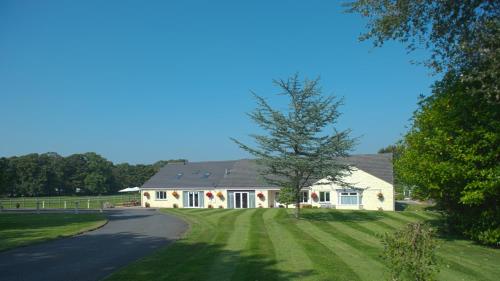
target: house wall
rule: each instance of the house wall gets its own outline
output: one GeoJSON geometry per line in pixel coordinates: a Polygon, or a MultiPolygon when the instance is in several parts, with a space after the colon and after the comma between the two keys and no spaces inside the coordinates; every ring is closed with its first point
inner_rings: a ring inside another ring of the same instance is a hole
{"type": "MultiPolygon", "coordinates": [[[[312,206],[320,207],[319,196],[319,191],[330,191],[330,204],[337,209],[359,209],[361,208],[367,210],[383,210],[394,211],[394,190],[393,185],[361,170],[357,169],[352,172],[351,176],[345,179],[346,182],[362,191],[362,206],[344,205],[340,204],[339,195],[344,189],[340,186],[336,184],[319,184],[313,185],[310,189],[310,194],[314,192],[318,195],[318,200],[312,200],[311,195],[310,200],[312,206]],[[383,199],[381,200],[377,197],[378,193],[382,193],[383,199]]],[[[325,183],[325,181],[321,181],[318,183],[325,183]]]]}

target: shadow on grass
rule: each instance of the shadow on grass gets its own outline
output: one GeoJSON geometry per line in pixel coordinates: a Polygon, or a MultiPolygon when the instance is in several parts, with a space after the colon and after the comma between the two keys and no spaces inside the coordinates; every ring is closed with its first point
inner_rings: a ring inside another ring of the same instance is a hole
{"type": "Polygon", "coordinates": [[[174,244],[148,257],[137,262],[110,276],[108,280],[298,280],[308,277],[314,277],[315,273],[311,270],[296,272],[292,269],[284,271],[277,268],[278,261],[271,257],[258,254],[253,254],[243,251],[235,251],[224,249],[224,245],[220,244],[204,243],[201,242],[191,243],[181,240],[174,244]]]}
{"type": "Polygon", "coordinates": [[[330,210],[327,211],[320,212],[312,211],[302,211],[300,218],[315,221],[326,221],[349,222],[361,222],[376,221],[380,220],[384,218],[383,212],[371,211],[348,211],[330,210]]]}
{"type": "Polygon", "coordinates": [[[418,203],[410,201],[409,202],[405,201],[396,201],[395,204],[395,210],[398,211],[429,211],[438,212],[439,210],[436,205],[429,204],[425,203],[418,203]]]}

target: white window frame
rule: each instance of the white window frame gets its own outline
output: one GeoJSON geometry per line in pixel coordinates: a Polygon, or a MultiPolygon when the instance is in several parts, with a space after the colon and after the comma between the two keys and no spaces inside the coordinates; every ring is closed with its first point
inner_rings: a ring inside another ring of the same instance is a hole
{"type": "Polygon", "coordinates": [[[309,191],[301,191],[300,196],[300,203],[309,203],[309,191]],[[307,200],[304,200],[305,199],[307,200]]]}
{"type": "Polygon", "coordinates": [[[155,196],[155,200],[158,201],[162,201],[167,200],[167,191],[156,191],[155,196]],[[163,194],[164,196],[161,195],[163,194]]]}
{"type": "Polygon", "coordinates": [[[357,206],[361,205],[361,192],[356,190],[344,190],[338,192],[338,203],[339,205],[348,206],[357,206]],[[342,197],[354,197],[352,196],[356,196],[356,203],[352,204],[343,204],[342,201],[342,197]]]}
{"type": "Polygon", "coordinates": [[[319,194],[319,202],[322,203],[330,203],[331,201],[331,192],[329,191],[320,191],[319,194]],[[321,197],[322,192],[324,194],[324,198],[325,200],[321,200],[322,195],[321,197]],[[327,195],[326,197],[327,193],[328,195],[328,200],[326,200],[327,195]]]}
{"type": "MultiPolygon", "coordinates": [[[[187,192],[188,200],[188,205],[183,207],[187,208],[203,208],[202,204],[201,203],[200,193],[201,192],[197,191],[190,192],[187,192]],[[191,198],[189,197],[192,196],[191,198]],[[194,203],[196,202],[197,204],[194,203]],[[193,200],[190,200],[191,199],[193,200]]],[[[203,192],[202,191],[201,196],[203,196],[203,192]]]]}

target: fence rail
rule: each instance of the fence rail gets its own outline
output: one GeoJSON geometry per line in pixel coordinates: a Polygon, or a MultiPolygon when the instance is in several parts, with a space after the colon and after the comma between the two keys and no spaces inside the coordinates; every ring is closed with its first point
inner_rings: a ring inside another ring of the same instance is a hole
{"type": "Polygon", "coordinates": [[[76,197],[77,196],[54,197],[31,197],[9,198],[4,198],[0,199],[0,208],[7,209],[76,209],[99,209],[104,205],[109,207],[114,206],[127,205],[133,202],[140,202],[140,194],[128,194],[126,195],[94,196],[76,197]]]}

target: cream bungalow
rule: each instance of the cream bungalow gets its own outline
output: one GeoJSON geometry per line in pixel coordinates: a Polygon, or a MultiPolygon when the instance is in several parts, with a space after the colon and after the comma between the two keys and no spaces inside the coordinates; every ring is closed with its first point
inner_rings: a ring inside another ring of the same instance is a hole
{"type": "MultiPolygon", "coordinates": [[[[245,159],[230,161],[191,162],[167,164],[141,187],[141,203],[143,207],[180,208],[263,208],[284,207],[276,200],[280,187],[268,185],[259,174],[259,165],[253,160],[245,159]]],[[[357,155],[344,159],[354,166],[354,171],[343,180],[349,184],[348,188],[321,180],[301,192],[301,204],[319,207],[342,209],[394,210],[394,196],[392,158],[392,154],[375,154],[371,155],[357,155]]]]}

